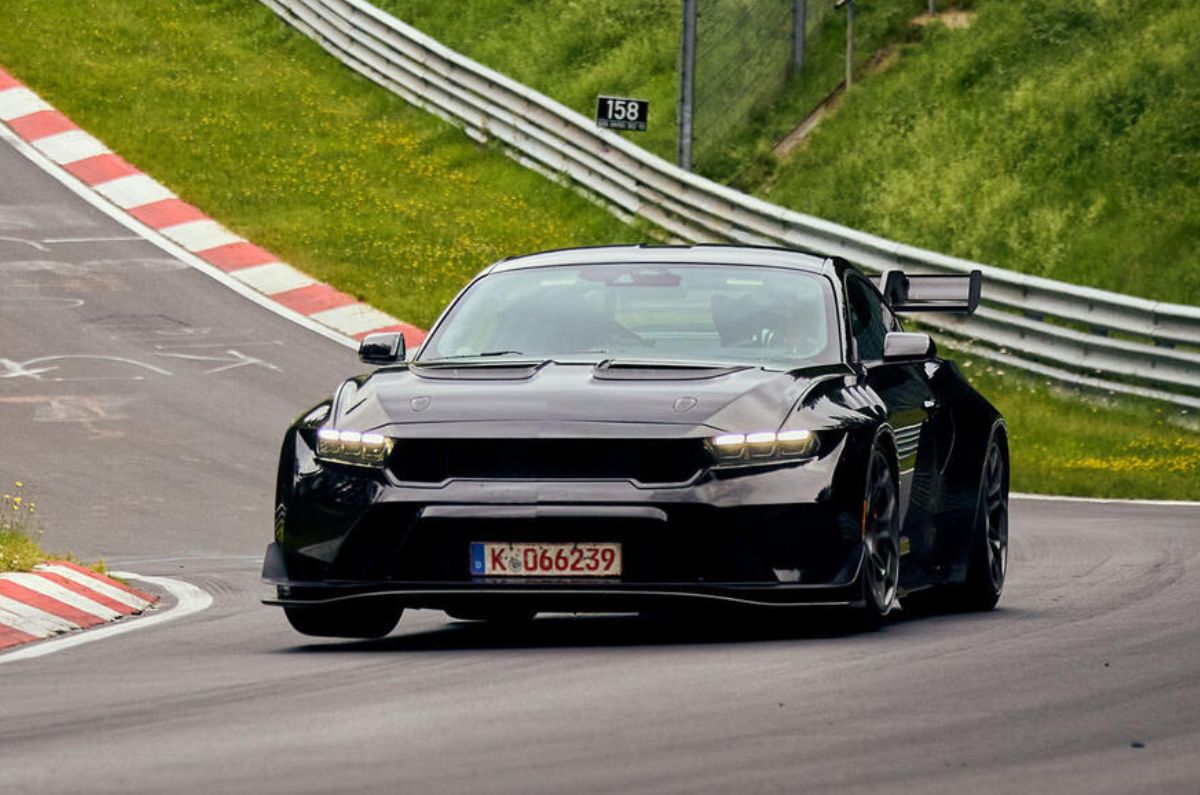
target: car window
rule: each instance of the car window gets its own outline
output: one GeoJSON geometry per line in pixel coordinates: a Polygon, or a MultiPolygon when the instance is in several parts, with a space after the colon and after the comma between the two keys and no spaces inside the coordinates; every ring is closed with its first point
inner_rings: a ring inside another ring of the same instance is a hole
{"type": "Polygon", "coordinates": [[[427,362],[438,358],[507,355],[586,359],[656,360],[747,363],[786,367],[839,360],[833,290],[825,276],[795,269],[735,265],[615,263],[518,269],[490,274],[475,282],[457,302],[428,340],[417,361],[427,362]]]}
{"type": "Polygon", "coordinates": [[[856,274],[849,274],[846,279],[846,292],[848,316],[858,356],[861,361],[876,361],[883,358],[884,339],[891,326],[895,323],[894,316],[883,304],[879,293],[863,278],[856,274]]]}

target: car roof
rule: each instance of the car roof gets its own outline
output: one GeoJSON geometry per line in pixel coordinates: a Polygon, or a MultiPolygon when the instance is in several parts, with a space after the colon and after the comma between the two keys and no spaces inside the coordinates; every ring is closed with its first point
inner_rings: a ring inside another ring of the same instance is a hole
{"type": "Polygon", "coordinates": [[[484,270],[485,274],[530,268],[620,263],[625,264],[707,264],[782,267],[830,275],[844,267],[846,263],[794,250],[761,246],[703,244],[703,246],[643,245],[614,245],[560,249],[503,259],[484,270]]]}

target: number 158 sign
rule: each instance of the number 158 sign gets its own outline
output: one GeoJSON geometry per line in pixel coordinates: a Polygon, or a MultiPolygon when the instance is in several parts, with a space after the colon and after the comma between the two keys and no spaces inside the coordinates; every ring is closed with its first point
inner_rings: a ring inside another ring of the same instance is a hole
{"type": "Polygon", "coordinates": [[[597,97],[596,123],[598,127],[620,130],[645,131],[648,112],[648,101],[628,98],[604,96],[597,97]]]}

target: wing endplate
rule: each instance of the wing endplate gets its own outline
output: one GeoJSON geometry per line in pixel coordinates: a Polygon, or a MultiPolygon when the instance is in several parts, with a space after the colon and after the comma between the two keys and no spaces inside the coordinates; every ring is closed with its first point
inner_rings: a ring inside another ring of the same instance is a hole
{"type": "Polygon", "coordinates": [[[982,283],[982,272],[977,269],[967,274],[943,274],[913,275],[897,270],[886,271],[881,277],[881,291],[886,302],[894,312],[944,312],[973,313],[980,302],[982,283]]]}

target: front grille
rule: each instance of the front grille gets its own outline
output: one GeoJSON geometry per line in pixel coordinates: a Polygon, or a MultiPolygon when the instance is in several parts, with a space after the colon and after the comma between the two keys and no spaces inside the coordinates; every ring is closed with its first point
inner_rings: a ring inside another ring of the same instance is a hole
{"type": "Polygon", "coordinates": [[[454,478],[481,479],[626,479],[642,483],[679,483],[689,481],[710,462],[703,440],[555,439],[412,439],[398,441],[392,455],[390,466],[394,474],[402,481],[435,483],[454,478]]]}

